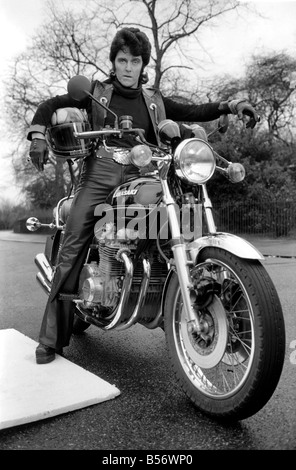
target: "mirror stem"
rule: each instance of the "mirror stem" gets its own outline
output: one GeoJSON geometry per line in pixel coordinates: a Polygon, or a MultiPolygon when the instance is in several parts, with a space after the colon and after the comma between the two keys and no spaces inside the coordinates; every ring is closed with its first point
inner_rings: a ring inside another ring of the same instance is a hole
{"type": "Polygon", "coordinates": [[[114,116],[115,120],[115,121],[114,125],[115,129],[119,129],[118,120],[118,116],[106,106],[98,100],[89,92],[85,90],[83,91],[93,100],[99,105],[102,107],[107,111],[114,116]]]}

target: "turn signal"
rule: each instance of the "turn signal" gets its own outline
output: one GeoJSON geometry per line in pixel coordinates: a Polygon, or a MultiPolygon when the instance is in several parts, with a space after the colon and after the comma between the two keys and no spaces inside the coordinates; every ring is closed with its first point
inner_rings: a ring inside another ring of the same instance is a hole
{"type": "Polygon", "coordinates": [[[150,149],[147,145],[138,145],[132,148],[130,154],[131,163],[140,168],[149,165],[152,159],[152,153],[150,149]]]}
{"type": "Polygon", "coordinates": [[[231,163],[228,168],[227,171],[228,176],[231,182],[236,183],[243,181],[245,177],[245,169],[243,165],[239,163],[231,163]]]}

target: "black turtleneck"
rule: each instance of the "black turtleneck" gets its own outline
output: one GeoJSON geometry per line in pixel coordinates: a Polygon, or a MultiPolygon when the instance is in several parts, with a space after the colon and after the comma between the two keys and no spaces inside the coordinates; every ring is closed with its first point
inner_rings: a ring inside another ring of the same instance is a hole
{"type": "MultiPolygon", "coordinates": [[[[133,116],[133,127],[143,129],[145,130],[145,137],[148,142],[156,144],[152,123],[142,94],[142,86],[135,88],[131,88],[125,87],[116,80],[112,82],[114,89],[109,107],[119,117],[125,115],[133,116]]],[[[124,138],[119,139],[115,137],[108,139],[108,145],[114,146],[129,147],[138,144],[134,136],[125,134],[124,138]]],[[[107,113],[107,117],[105,121],[105,126],[107,125],[114,126],[114,117],[109,113],[107,113]]]]}

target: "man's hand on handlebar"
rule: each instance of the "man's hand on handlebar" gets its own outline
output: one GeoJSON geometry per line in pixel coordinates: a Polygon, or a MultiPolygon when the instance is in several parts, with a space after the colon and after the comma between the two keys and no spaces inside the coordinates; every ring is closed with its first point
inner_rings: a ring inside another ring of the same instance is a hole
{"type": "Polygon", "coordinates": [[[232,113],[237,115],[239,120],[244,120],[244,116],[247,116],[249,118],[246,124],[246,127],[249,128],[253,129],[255,127],[256,123],[260,121],[260,117],[259,116],[256,112],[254,108],[248,101],[244,99],[245,100],[233,100],[229,102],[228,103],[230,109],[232,113]]]}

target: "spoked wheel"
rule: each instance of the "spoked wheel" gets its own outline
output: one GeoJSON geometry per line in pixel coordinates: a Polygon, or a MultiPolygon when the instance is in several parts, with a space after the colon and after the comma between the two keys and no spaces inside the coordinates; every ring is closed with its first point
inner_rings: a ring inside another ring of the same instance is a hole
{"type": "Polygon", "coordinates": [[[174,274],[169,285],[164,306],[164,321],[166,337],[172,366],[177,379],[184,391],[197,407],[212,416],[237,420],[246,418],[254,414],[264,406],[273,394],[279,380],[283,366],[285,350],[285,330],[281,305],[274,286],[268,274],[259,261],[241,259],[222,249],[209,247],[201,251],[198,264],[190,271],[195,289],[194,308],[201,324],[201,332],[197,331],[186,319],[177,275],[174,274]]]}

